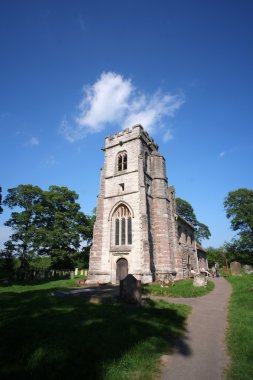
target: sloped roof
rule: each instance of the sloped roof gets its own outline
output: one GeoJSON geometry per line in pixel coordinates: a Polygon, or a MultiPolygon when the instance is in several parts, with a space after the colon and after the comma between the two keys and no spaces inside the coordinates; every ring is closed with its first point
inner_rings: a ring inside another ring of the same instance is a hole
{"type": "Polygon", "coordinates": [[[201,251],[207,254],[207,251],[198,243],[196,243],[197,250],[201,251]]]}
{"type": "Polygon", "coordinates": [[[195,227],[189,222],[181,216],[178,214],[176,214],[176,218],[179,219],[180,219],[180,221],[186,224],[194,230],[195,230],[195,227]]]}

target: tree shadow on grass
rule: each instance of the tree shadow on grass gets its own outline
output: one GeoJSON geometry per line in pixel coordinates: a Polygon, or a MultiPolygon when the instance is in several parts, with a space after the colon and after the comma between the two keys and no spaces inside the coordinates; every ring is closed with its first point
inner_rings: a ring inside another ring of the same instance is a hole
{"type": "MultiPolygon", "coordinates": [[[[155,352],[158,356],[171,351],[178,341],[178,337],[184,333],[187,313],[185,305],[171,305],[154,302],[150,300],[142,307],[128,306],[118,303],[92,304],[82,297],[69,297],[59,298],[52,296],[52,292],[57,289],[44,289],[20,293],[8,292],[0,294],[1,310],[1,319],[0,332],[1,336],[0,375],[1,379],[65,379],[81,377],[87,379],[104,379],[108,369],[138,347],[141,353],[148,358],[155,352]]],[[[184,354],[189,355],[189,348],[184,354]]]]}

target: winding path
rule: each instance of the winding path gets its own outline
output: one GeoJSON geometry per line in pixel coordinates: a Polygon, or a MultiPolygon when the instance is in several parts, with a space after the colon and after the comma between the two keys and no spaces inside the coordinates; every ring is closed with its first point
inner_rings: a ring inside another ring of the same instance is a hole
{"type": "MultiPolygon", "coordinates": [[[[196,298],[163,298],[164,300],[174,303],[188,304],[192,306],[192,312],[189,317],[185,336],[177,342],[175,351],[173,355],[164,356],[162,359],[162,373],[161,380],[217,380],[224,379],[224,370],[229,366],[229,357],[226,349],[225,336],[227,325],[227,315],[228,303],[232,290],[230,285],[224,278],[214,278],[215,286],[214,290],[208,295],[196,298]]],[[[158,299],[162,297],[151,297],[158,299]]]]}

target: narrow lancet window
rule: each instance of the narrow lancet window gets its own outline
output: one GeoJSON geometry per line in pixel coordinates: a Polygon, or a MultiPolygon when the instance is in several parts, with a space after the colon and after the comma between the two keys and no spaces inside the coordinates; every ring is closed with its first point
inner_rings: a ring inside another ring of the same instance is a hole
{"type": "Polygon", "coordinates": [[[119,245],[119,219],[116,219],[115,226],[115,245],[119,245]]]}
{"type": "Polygon", "coordinates": [[[129,218],[128,219],[128,244],[131,245],[132,243],[132,221],[131,217],[129,218]]]}
{"type": "Polygon", "coordinates": [[[118,158],[118,171],[121,171],[122,169],[122,155],[119,155],[118,158]]]}
{"type": "Polygon", "coordinates": [[[126,244],[126,227],[125,218],[122,218],[121,223],[121,244],[124,245],[126,244]]]}
{"type": "Polygon", "coordinates": [[[127,155],[128,154],[124,153],[123,158],[123,170],[126,170],[127,168],[127,155]]]}

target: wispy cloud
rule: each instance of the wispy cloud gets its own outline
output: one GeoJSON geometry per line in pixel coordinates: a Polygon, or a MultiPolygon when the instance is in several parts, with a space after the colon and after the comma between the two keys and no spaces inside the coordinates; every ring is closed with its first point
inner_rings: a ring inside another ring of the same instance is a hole
{"type": "Polygon", "coordinates": [[[175,94],[163,93],[160,89],[151,95],[145,93],[134,87],[131,79],[125,79],[122,75],[112,72],[101,73],[100,78],[92,85],[85,86],[83,97],[78,108],[78,113],[72,125],[68,121],[65,116],[61,124],[61,131],[63,135],[68,141],[73,142],[82,139],[89,133],[94,133],[102,131],[110,124],[117,124],[122,126],[122,128],[130,127],[135,124],[141,123],[147,131],[151,131],[161,126],[165,117],[173,117],[175,113],[184,103],[184,99],[182,94],[175,94]]]}
{"type": "Polygon", "coordinates": [[[240,155],[240,156],[253,149],[253,144],[248,144],[250,145],[245,145],[228,148],[224,151],[221,151],[218,155],[218,157],[222,159],[225,155],[227,158],[230,157],[232,155],[240,155]]]}
{"type": "Polygon", "coordinates": [[[54,166],[58,164],[58,162],[54,155],[50,155],[46,158],[45,163],[47,166],[54,166]]]}
{"type": "Polygon", "coordinates": [[[169,142],[168,141],[172,140],[173,136],[172,137],[172,132],[169,130],[168,130],[164,133],[163,137],[163,141],[165,142],[169,142]]]}
{"type": "Polygon", "coordinates": [[[37,140],[39,139],[35,137],[31,137],[28,143],[29,143],[30,146],[36,146],[40,144],[39,140],[37,140]]]}

